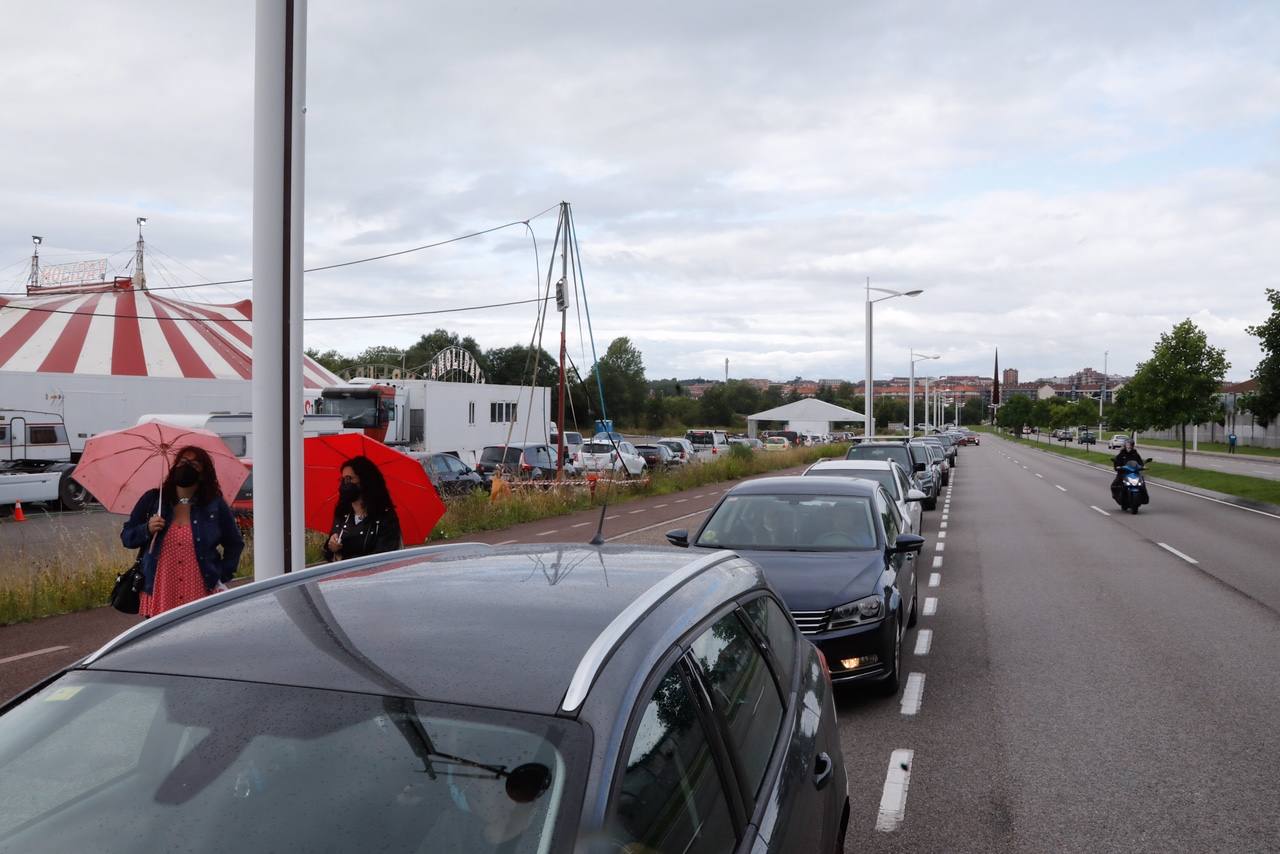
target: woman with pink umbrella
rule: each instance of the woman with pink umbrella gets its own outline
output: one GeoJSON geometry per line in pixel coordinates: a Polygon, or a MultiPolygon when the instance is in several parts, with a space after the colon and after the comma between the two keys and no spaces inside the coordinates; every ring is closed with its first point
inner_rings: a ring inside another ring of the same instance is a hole
{"type": "Polygon", "coordinates": [[[222,493],[213,461],[205,448],[189,445],[180,449],[161,487],[148,490],[137,501],[121,532],[121,540],[128,549],[146,548],[142,564],[144,586],[140,601],[140,615],[150,617],[222,589],[235,573],[244,545],[236,520],[222,493]]]}

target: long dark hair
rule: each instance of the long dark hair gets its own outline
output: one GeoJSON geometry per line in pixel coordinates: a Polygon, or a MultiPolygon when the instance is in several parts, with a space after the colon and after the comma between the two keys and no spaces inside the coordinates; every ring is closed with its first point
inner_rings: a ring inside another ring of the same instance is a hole
{"type": "MultiPolygon", "coordinates": [[[[346,460],[339,469],[350,467],[360,480],[361,497],[369,517],[377,517],[394,508],[384,477],[375,464],[366,457],[362,455],[346,460]]],[[[340,499],[334,514],[341,516],[351,512],[351,504],[340,499]]]]}
{"type": "Polygon", "coordinates": [[[221,495],[221,491],[212,459],[204,449],[192,444],[179,450],[174,458],[174,463],[165,479],[162,489],[162,501],[171,505],[176,504],[177,500],[175,477],[179,462],[184,456],[189,454],[194,457],[201,467],[194,497],[194,504],[204,505],[213,501],[221,495]]]}

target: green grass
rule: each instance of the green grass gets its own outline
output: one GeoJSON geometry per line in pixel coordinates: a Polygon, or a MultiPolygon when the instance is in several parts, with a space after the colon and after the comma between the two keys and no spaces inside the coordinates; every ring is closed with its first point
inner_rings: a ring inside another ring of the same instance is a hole
{"type": "MultiPolygon", "coordinates": [[[[1152,478],[1200,488],[1241,498],[1280,506],[1280,481],[1227,473],[1192,467],[1184,468],[1174,464],[1154,462],[1145,467],[1146,474],[1152,478]]],[[[1070,447],[1059,447],[1024,439],[1016,439],[1004,434],[1006,439],[1043,451],[1100,464],[1110,467],[1111,454],[1070,447]]]]}
{"type": "MultiPolygon", "coordinates": [[[[1270,457],[1280,457],[1280,448],[1263,448],[1246,446],[1237,444],[1236,455],[1244,455],[1270,457]]],[[[1181,450],[1181,442],[1177,440],[1167,440],[1141,437],[1140,444],[1181,450]]],[[[1227,443],[1199,441],[1198,446],[1199,450],[1224,453],[1228,453],[1229,449],[1227,443]]],[[[1191,443],[1189,438],[1187,446],[1188,453],[1191,454],[1191,443]]]]}
{"type": "MultiPolygon", "coordinates": [[[[484,492],[448,501],[446,513],[431,534],[430,542],[447,541],[480,531],[494,530],[597,507],[607,494],[610,504],[626,503],[640,497],[661,495],[811,463],[823,457],[843,457],[844,444],[776,452],[733,451],[718,461],[655,473],[647,482],[609,487],[607,481],[599,481],[594,498],[584,489],[522,491],[492,502],[484,492]]],[[[103,606],[107,601],[117,573],[129,567],[135,553],[120,548],[113,539],[108,542],[75,543],[73,547],[54,549],[33,568],[27,555],[0,557],[0,626],[103,606]]],[[[308,566],[322,561],[323,534],[307,531],[305,560],[308,566]]],[[[253,577],[253,538],[250,530],[236,578],[253,577]]]]}

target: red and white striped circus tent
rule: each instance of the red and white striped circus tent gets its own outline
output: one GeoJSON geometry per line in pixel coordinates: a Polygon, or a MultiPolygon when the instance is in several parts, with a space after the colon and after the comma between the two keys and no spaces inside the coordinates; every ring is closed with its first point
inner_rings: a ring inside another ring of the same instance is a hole
{"type": "MultiPolygon", "coordinates": [[[[224,305],[183,301],[148,290],[135,290],[130,279],[118,279],[114,284],[68,293],[36,294],[14,299],[0,298],[0,372],[58,373],[97,376],[249,380],[252,373],[251,300],[224,305]]],[[[304,356],[304,383],[309,390],[341,384],[340,379],[318,363],[304,356]]]]}

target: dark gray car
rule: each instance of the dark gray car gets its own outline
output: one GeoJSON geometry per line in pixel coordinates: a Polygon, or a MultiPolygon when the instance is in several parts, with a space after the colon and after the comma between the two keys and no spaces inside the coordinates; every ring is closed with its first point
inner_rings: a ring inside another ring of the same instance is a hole
{"type": "Polygon", "coordinates": [[[832,852],[841,851],[850,808],[826,661],[802,636],[757,566],[728,550],[694,556],[683,550],[565,545],[499,548],[465,544],[419,548],[326,565],[238,588],[144,621],[92,655],[0,708],[0,851],[387,852],[832,852]]]}

